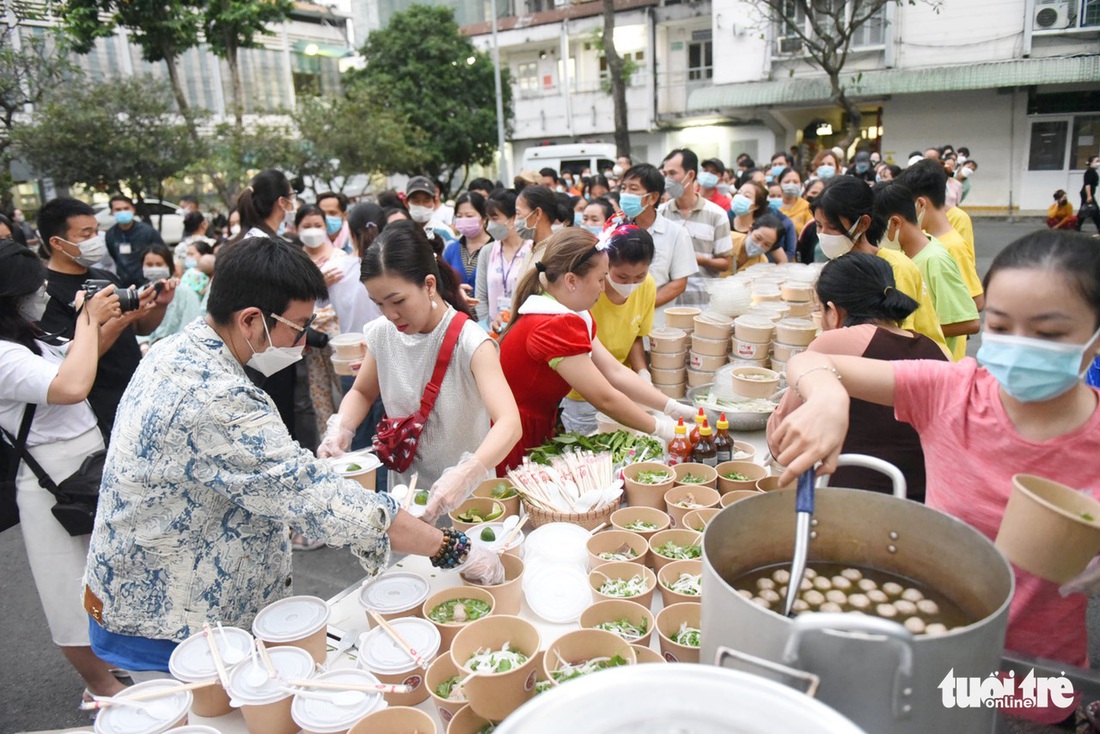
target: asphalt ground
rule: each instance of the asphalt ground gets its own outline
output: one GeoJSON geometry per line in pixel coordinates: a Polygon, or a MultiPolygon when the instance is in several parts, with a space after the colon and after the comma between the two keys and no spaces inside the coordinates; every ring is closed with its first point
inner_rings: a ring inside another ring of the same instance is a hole
{"type": "MultiPolygon", "coordinates": [[[[0,577],[3,581],[0,596],[0,734],[16,732],[83,727],[90,728],[86,715],[77,710],[83,688],[81,681],[51,642],[27,563],[21,531],[18,527],[0,533],[0,577]]],[[[324,548],[310,552],[296,552],[294,556],[294,588],[296,593],[329,598],[361,578],[363,574],[357,562],[343,549],[324,548]]],[[[997,252],[1016,238],[1043,226],[1041,220],[1033,219],[1016,221],[975,219],[975,228],[978,272],[984,275],[997,252]]],[[[1089,618],[1090,631],[1100,629],[1100,614],[1093,604],[1089,618]]],[[[1094,660],[1100,659],[1100,635],[1093,635],[1092,655],[1094,660]]],[[[976,340],[972,340],[970,354],[976,350],[976,340]]]]}

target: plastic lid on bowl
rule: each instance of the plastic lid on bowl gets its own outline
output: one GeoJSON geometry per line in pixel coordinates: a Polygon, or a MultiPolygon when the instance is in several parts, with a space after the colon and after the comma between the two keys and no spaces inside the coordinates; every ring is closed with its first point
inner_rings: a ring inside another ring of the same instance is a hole
{"type": "Polygon", "coordinates": [[[472,544],[477,545],[482,545],[494,551],[501,552],[505,550],[522,546],[524,542],[525,536],[524,531],[520,530],[510,543],[506,549],[502,545],[504,538],[511,532],[504,529],[504,523],[487,523],[478,526],[476,529],[470,531],[469,537],[472,544]],[[487,529],[492,530],[495,539],[491,541],[486,540],[482,540],[481,535],[487,529]]]}
{"type": "Polygon", "coordinates": [[[429,583],[418,574],[409,572],[391,572],[366,582],[361,589],[359,596],[360,605],[365,609],[374,611],[380,614],[396,614],[420,606],[429,596],[429,583]]]}
{"type": "Polygon", "coordinates": [[[365,451],[344,454],[328,460],[336,472],[345,476],[353,476],[375,470],[382,466],[380,459],[373,453],[365,451]],[[357,465],[359,469],[349,469],[349,465],[357,465]]]}
{"type": "Polygon", "coordinates": [[[365,338],[364,334],[351,332],[349,333],[340,334],[330,338],[329,343],[332,345],[338,345],[361,344],[365,343],[365,338]]]}
{"type": "MultiPolygon", "coordinates": [[[[169,672],[178,680],[189,683],[207,680],[216,676],[217,671],[205,632],[199,632],[188,638],[178,645],[172,653],[169,662],[169,672]]],[[[231,667],[243,659],[241,655],[247,656],[253,644],[253,637],[245,630],[233,627],[224,627],[213,631],[213,639],[226,666],[231,667]]]]}
{"type": "Polygon", "coordinates": [[[172,729],[170,734],[222,734],[218,730],[212,727],[200,725],[189,725],[183,727],[172,729]]]}
{"type": "Polygon", "coordinates": [[[737,317],[734,321],[735,325],[739,325],[762,328],[771,328],[775,325],[771,320],[761,315],[749,314],[737,317]]]}
{"type": "MultiPolygon", "coordinates": [[[[371,672],[381,674],[398,674],[415,670],[419,666],[397,642],[380,626],[360,636],[358,643],[359,652],[358,663],[360,667],[371,672]]],[[[418,618],[401,618],[389,622],[390,626],[406,641],[411,649],[416,651],[424,660],[433,660],[442,642],[439,630],[429,621],[418,618]]]]}
{"type": "MultiPolygon", "coordinates": [[[[247,659],[235,666],[229,673],[229,692],[234,701],[234,705],[262,705],[278,701],[291,695],[284,690],[284,684],[276,679],[265,676],[261,684],[255,685],[248,683],[255,664],[252,659],[247,659]]],[[[300,648],[287,646],[268,648],[268,655],[274,668],[283,680],[292,680],[309,678],[314,672],[315,662],[309,652],[300,648]]],[[[261,661],[258,666],[267,674],[266,668],[261,661]]]]}
{"type": "Polygon", "coordinates": [[[589,531],[575,524],[562,522],[555,522],[542,525],[529,533],[525,542],[525,562],[544,557],[568,563],[575,562],[583,565],[587,563],[587,551],[586,544],[590,537],[589,531]]]}
{"type": "Polygon", "coordinates": [[[687,334],[684,330],[672,327],[660,327],[651,330],[649,337],[652,339],[683,339],[687,334]]]}
{"type": "MultiPolygon", "coordinates": [[[[185,717],[192,704],[193,697],[191,691],[182,691],[156,698],[156,707],[141,708],[125,705],[111,706],[100,711],[96,719],[94,730],[97,734],[162,734],[185,717]]],[[[148,681],[131,686],[116,696],[121,698],[180,685],[177,680],[165,678],[148,681]]]]}
{"type": "Polygon", "coordinates": [[[563,624],[576,622],[585,609],[592,604],[592,593],[587,574],[578,567],[555,564],[543,566],[535,573],[526,575],[523,586],[527,603],[535,614],[549,622],[563,624]]]}
{"type": "Polygon", "coordinates": [[[800,318],[785,318],[779,322],[779,326],[787,328],[796,329],[812,330],[816,331],[816,327],[811,320],[800,318]]]}
{"type": "Polygon", "coordinates": [[[329,617],[329,609],[324,600],[311,596],[293,596],[269,605],[260,611],[253,623],[252,630],[254,635],[265,642],[286,643],[303,639],[325,627],[329,617]]]}
{"type": "MultiPolygon", "coordinates": [[[[381,693],[365,692],[363,696],[356,704],[349,706],[339,706],[330,700],[319,698],[300,696],[295,696],[291,708],[291,714],[295,723],[303,729],[314,734],[332,734],[345,731],[361,719],[375,711],[385,708],[386,704],[381,693]]],[[[366,671],[352,668],[329,671],[318,676],[314,680],[365,685],[381,683],[375,676],[366,671]]]]}

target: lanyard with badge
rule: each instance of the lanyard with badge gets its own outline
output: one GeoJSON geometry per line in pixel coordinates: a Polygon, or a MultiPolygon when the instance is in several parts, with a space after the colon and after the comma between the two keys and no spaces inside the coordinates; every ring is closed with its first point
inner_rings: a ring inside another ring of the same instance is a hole
{"type": "Polygon", "coordinates": [[[500,261],[498,267],[498,272],[501,277],[503,291],[504,295],[498,298],[498,311],[502,313],[509,311],[511,307],[512,292],[512,288],[509,282],[509,278],[516,260],[522,252],[523,248],[522,244],[516,251],[509,262],[507,270],[505,270],[504,263],[505,262],[503,241],[500,245],[500,261]]]}

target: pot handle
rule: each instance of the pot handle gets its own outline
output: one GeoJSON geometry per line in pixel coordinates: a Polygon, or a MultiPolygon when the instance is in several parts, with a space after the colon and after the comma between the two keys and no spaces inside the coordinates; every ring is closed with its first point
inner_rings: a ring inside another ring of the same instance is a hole
{"type": "Polygon", "coordinates": [[[811,697],[815,696],[820,683],[820,677],[815,674],[797,669],[743,652],[724,647],[717,647],[715,665],[740,671],[740,667],[723,664],[728,660],[733,659],[750,668],[760,668],[771,674],[762,677],[770,677],[781,678],[780,682],[811,697]]]}
{"type": "MultiPolygon", "coordinates": [[[[907,499],[907,483],[903,474],[896,466],[876,457],[860,454],[841,454],[838,458],[837,467],[851,466],[865,468],[877,471],[888,476],[891,480],[893,485],[893,496],[902,499],[907,499]]],[[[830,477],[829,475],[821,475],[818,482],[818,487],[827,487],[830,477]]]]}
{"type": "Polygon", "coordinates": [[[783,655],[783,663],[792,666],[797,664],[799,658],[798,651],[804,636],[818,632],[866,638],[882,638],[886,641],[896,643],[899,653],[899,659],[894,681],[894,692],[892,706],[895,719],[907,718],[912,712],[912,704],[914,668],[912,643],[914,638],[906,628],[897,623],[881,618],[859,613],[837,613],[819,612],[812,614],[803,614],[793,618],[789,637],[783,655]]]}

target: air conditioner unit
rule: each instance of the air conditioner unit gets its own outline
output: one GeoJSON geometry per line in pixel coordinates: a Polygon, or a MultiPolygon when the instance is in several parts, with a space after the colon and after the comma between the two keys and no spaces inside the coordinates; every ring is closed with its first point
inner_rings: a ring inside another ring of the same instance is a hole
{"type": "Polygon", "coordinates": [[[786,37],[779,39],[779,51],[781,55],[797,54],[802,52],[803,48],[803,43],[801,39],[797,37],[786,37]]]}
{"type": "Polygon", "coordinates": [[[1036,3],[1033,20],[1033,29],[1041,31],[1062,29],[1073,26],[1074,22],[1073,11],[1073,2],[1069,0],[1052,0],[1045,2],[1036,3]]]}

